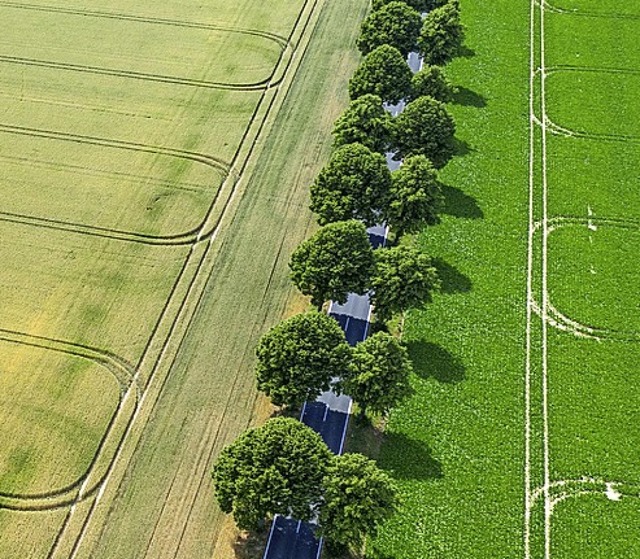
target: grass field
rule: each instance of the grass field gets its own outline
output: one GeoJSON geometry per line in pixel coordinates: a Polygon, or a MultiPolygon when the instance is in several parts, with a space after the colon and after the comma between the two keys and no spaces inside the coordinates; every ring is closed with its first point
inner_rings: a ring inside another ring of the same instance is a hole
{"type": "Polygon", "coordinates": [[[212,2],[126,3],[113,0],[97,10],[83,2],[30,3],[0,2],[0,14],[8,28],[0,44],[0,177],[0,221],[3,304],[0,308],[0,428],[4,444],[0,454],[0,556],[9,558],[126,557],[210,557],[217,546],[224,558],[232,543],[215,536],[226,532],[208,486],[210,465],[217,449],[266,412],[264,403],[256,402],[251,367],[254,340],[283,314],[292,311],[286,269],[287,256],[309,227],[306,189],[328,152],[331,124],[347,101],[333,91],[346,91],[346,81],[356,63],[353,45],[365,2],[344,0],[326,8],[323,2],[212,2]],[[354,25],[337,26],[347,12],[354,25]]]}
{"type": "Polygon", "coordinates": [[[408,313],[403,334],[415,363],[414,398],[391,415],[380,452],[380,463],[394,472],[405,500],[402,509],[371,545],[385,559],[520,557],[570,559],[577,557],[636,558],[640,552],[637,530],[640,511],[640,432],[638,428],[639,290],[638,111],[640,61],[636,45],[640,14],[630,3],[557,0],[541,7],[535,2],[494,2],[491,11],[462,0],[462,15],[467,26],[469,54],[451,64],[448,75],[465,90],[451,106],[465,147],[443,172],[448,200],[443,222],[418,238],[426,252],[438,257],[445,288],[424,311],[408,313]]]}

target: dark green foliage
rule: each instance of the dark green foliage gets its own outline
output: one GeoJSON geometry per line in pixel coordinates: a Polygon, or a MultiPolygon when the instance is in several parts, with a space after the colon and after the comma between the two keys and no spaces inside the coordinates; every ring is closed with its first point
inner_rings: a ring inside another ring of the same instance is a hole
{"type": "Polygon", "coordinates": [[[390,477],[376,465],[374,461],[360,454],[348,454],[333,456],[325,480],[325,494],[320,516],[321,533],[331,544],[352,545],[357,548],[361,547],[366,537],[373,537],[387,518],[394,514],[399,503],[397,488],[390,477]]]}
{"type": "Polygon", "coordinates": [[[395,314],[401,313],[408,309],[421,307],[430,300],[431,291],[439,287],[439,283],[436,270],[433,266],[430,258],[414,247],[401,245],[393,248],[375,251],[376,261],[376,270],[371,283],[373,291],[371,298],[377,319],[383,322],[388,320],[395,314]]]}
{"type": "Polygon", "coordinates": [[[356,346],[353,350],[351,366],[340,383],[340,390],[351,396],[361,409],[363,414],[368,411],[378,414],[385,414],[411,394],[411,388],[409,382],[409,377],[412,371],[412,366],[406,349],[390,334],[383,332],[377,332],[356,346]]]}
{"type": "Polygon", "coordinates": [[[451,0],[444,5],[431,11],[425,18],[418,42],[421,54],[423,55],[425,64],[434,65],[444,65],[458,55],[464,40],[464,29],[460,20],[459,6],[457,0],[451,0]]]}
{"type": "Polygon", "coordinates": [[[422,17],[417,11],[403,2],[394,1],[369,14],[362,24],[361,34],[357,42],[358,49],[365,55],[382,45],[387,44],[395,47],[406,57],[408,53],[416,49],[422,25],[422,17]]]}
{"type": "Polygon", "coordinates": [[[394,104],[407,97],[411,91],[412,73],[405,58],[398,49],[390,45],[386,44],[378,47],[365,56],[349,83],[349,94],[352,100],[366,94],[374,94],[380,97],[383,101],[394,104]]]}
{"type": "Polygon", "coordinates": [[[290,263],[291,278],[301,292],[312,297],[312,303],[319,307],[327,300],[333,300],[342,304],[346,301],[348,294],[352,292],[361,294],[367,292],[374,265],[373,251],[369,242],[365,227],[361,222],[353,220],[328,224],[315,233],[311,238],[303,242],[292,255],[290,263]]]}
{"type": "MultiPolygon", "coordinates": [[[[402,0],[407,4],[421,13],[427,12],[437,7],[441,6],[447,2],[447,0],[402,0]]],[[[372,0],[372,10],[378,10],[384,6],[395,0],[372,0]]]]}
{"type": "Polygon", "coordinates": [[[299,421],[289,418],[277,418],[269,421],[263,426],[246,432],[221,452],[214,466],[212,475],[217,499],[221,509],[228,514],[232,512],[239,529],[257,529],[263,521],[277,514],[292,514],[296,519],[309,520],[317,511],[322,498],[323,481],[326,477],[331,453],[319,435],[299,421]]]}
{"type": "Polygon", "coordinates": [[[391,117],[388,112],[384,110],[381,98],[376,95],[368,94],[355,99],[336,122],[333,131],[335,147],[353,143],[359,143],[376,152],[385,152],[389,146],[391,134],[391,117]]]}
{"type": "Polygon", "coordinates": [[[275,405],[294,407],[300,406],[308,399],[313,399],[324,391],[329,389],[332,378],[340,376],[350,362],[350,349],[346,342],[344,334],[337,322],[326,314],[314,311],[294,316],[282,322],[263,335],[256,350],[258,360],[256,368],[257,384],[259,389],[269,396],[275,405]]]}
{"type": "Polygon", "coordinates": [[[368,227],[378,221],[378,212],[384,210],[388,204],[391,175],[383,155],[373,152],[363,145],[355,143],[340,147],[332,155],[328,163],[321,171],[310,189],[311,195],[311,210],[318,215],[318,220],[321,225],[337,221],[356,219],[363,221],[368,227]]]}
{"type": "Polygon", "coordinates": [[[406,232],[413,233],[420,231],[425,225],[433,225],[439,221],[438,212],[444,201],[441,184],[438,180],[437,172],[428,158],[422,155],[407,157],[400,168],[392,174],[391,201],[385,214],[387,222],[398,238],[406,232]]]}
{"type": "Polygon", "coordinates": [[[443,167],[453,155],[455,124],[444,104],[430,97],[424,96],[416,99],[408,104],[400,115],[394,119],[393,131],[394,135],[394,142],[400,156],[423,155],[430,159],[437,168],[443,167]]]}
{"type": "Polygon", "coordinates": [[[412,77],[412,87],[411,96],[413,99],[424,96],[428,96],[442,102],[450,102],[453,98],[453,87],[440,67],[426,65],[412,77]]]}

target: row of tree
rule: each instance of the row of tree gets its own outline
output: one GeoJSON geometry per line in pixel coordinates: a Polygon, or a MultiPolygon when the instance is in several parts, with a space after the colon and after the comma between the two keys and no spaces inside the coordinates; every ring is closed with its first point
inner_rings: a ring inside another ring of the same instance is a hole
{"type": "MultiPolygon", "coordinates": [[[[410,393],[411,362],[403,345],[387,332],[378,332],[353,348],[348,345],[339,323],[319,310],[328,299],[344,304],[349,293],[370,293],[377,321],[383,323],[406,309],[424,305],[439,282],[430,258],[408,243],[398,241],[405,235],[437,223],[443,196],[436,171],[452,156],[455,125],[444,104],[452,99],[453,89],[437,64],[445,63],[459,51],[462,40],[458,0],[373,0],[373,10],[363,23],[358,47],[365,56],[349,84],[350,104],[334,126],[334,151],[311,187],[311,207],[322,227],[295,250],[290,261],[291,279],[318,309],[285,320],[266,333],[258,342],[256,373],[259,388],[277,405],[294,409],[330,388],[350,395],[363,413],[385,414],[410,393]],[[383,222],[391,228],[397,244],[388,248],[373,250],[364,227],[383,222]],[[428,65],[414,75],[406,62],[406,54],[418,49],[428,65]],[[394,103],[409,100],[403,112],[393,119],[382,103],[394,103]],[[384,153],[391,151],[404,161],[401,167],[391,174],[384,153]]],[[[294,419],[275,418],[258,428],[249,430],[222,451],[213,469],[214,488],[222,510],[233,515],[239,528],[257,530],[275,514],[291,515],[301,520],[319,519],[320,532],[331,544],[360,546],[395,510],[399,500],[393,480],[371,460],[359,454],[333,455],[316,432],[294,419]]]]}
{"type": "Polygon", "coordinates": [[[347,344],[343,330],[333,318],[324,313],[313,311],[297,315],[280,323],[261,338],[257,349],[258,363],[256,369],[259,389],[269,396],[275,405],[298,409],[306,400],[312,400],[332,387],[336,392],[349,394],[359,406],[362,414],[367,410],[377,414],[385,414],[410,393],[409,377],[413,369],[405,348],[396,338],[385,332],[377,332],[353,348],[347,344]]]}

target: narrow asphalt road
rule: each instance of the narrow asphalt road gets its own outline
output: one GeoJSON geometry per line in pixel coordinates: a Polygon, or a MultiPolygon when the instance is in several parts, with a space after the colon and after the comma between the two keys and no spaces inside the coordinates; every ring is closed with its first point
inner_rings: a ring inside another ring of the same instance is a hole
{"type": "MultiPolygon", "coordinates": [[[[315,522],[301,522],[291,518],[277,515],[272,524],[263,559],[319,559],[322,551],[322,539],[315,536],[317,526],[315,522]]],[[[320,434],[327,445],[335,454],[342,454],[352,403],[351,398],[329,391],[324,393],[315,401],[306,403],[303,408],[300,420],[320,434]]],[[[367,338],[370,326],[371,306],[368,294],[362,295],[351,293],[344,305],[331,302],[329,308],[329,315],[336,319],[342,328],[349,344],[353,346],[367,338]]],[[[367,229],[370,242],[374,248],[382,248],[386,244],[387,228],[383,225],[377,225],[367,229]]],[[[423,62],[418,53],[412,51],[406,60],[414,74],[422,68],[423,62]]],[[[395,105],[384,104],[385,109],[395,117],[404,110],[405,102],[401,101],[395,105]]],[[[387,152],[386,156],[388,168],[393,172],[400,167],[401,162],[394,159],[394,152],[387,152]]]]}

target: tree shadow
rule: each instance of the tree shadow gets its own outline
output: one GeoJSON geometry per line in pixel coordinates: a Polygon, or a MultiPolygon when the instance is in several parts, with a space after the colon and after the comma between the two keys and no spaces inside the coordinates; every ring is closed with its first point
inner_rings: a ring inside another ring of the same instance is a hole
{"type": "Polygon", "coordinates": [[[454,104],[479,108],[483,108],[487,106],[487,99],[483,96],[463,86],[459,86],[454,89],[452,100],[454,104]]]}
{"type": "Polygon", "coordinates": [[[463,381],[466,377],[466,369],[462,361],[440,345],[422,340],[413,340],[406,343],[406,345],[413,367],[414,372],[423,379],[433,378],[442,383],[457,383],[463,381]]]}
{"type": "Polygon", "coordinates": [[[465,45],[461,46],[458,52],[458,56],[462,58],[472,58],[476,56],[476,51],[471,48],[465,45]]]}
{"type": "Polygon", "coordinates": [[[432,258],[432,264],[436,269],[439,278],[441,283],[440,292],[446,294],[466,293],[470,291],[473,285],[471,279],[456,268],[456,267],[439,257],[432,258]]]}
{"type": "Polygon", "coordinates": [[[379,464],[382,468],[391,472],[393,476],[400,479],[425,480],[433,480],[443,478],[444,474],[441,462],[433,456],[433,451],[425,442],[411,438],[402,433],[388,432],[384,437],[382,456],[379,464]]]}
{"type": "Polygon", "coordinates": [[[453,156],[463,157],[475,151],[473,147],[465,140],[461,140],[455,137],[452,142],[451,150],[453,156]]]}
{"type": "Polygon", "coordinates": [[[441,188],[444,199],[441,209],[441,213],[455,217],[471,219],[482,219],[485,215],[475,199],[468,195],[458,188],[442,184],[441,188]]]}

